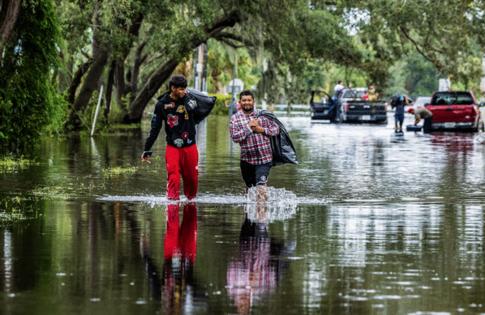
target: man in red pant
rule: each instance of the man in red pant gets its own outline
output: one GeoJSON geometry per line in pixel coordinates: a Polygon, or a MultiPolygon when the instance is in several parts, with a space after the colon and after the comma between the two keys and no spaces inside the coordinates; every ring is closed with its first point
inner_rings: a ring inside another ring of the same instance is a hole
{"type": "Polygon", "coordinates": [[[142,161],[148,162],[152,153],[150,150],[158,135],[162,126],[165,121],[166,143],[167,143],[165,156],[168,181],[167,184],[167,198],[171,200],[179,200],[180,180],[180,175],[182,175],[183,181],[183,188],[185,196],[190,200],[196,197],[198,185],[198,150],[196,144],[196,121],[195,121],[197,102],[195,98],[187,94],[186,90],[187,86],[187,82],[184,76],[178,75],[172,77],[169,83],[169,92],[164,94],[159,98],[154,111],[154,115],[151,122],[151,130],[145,144],[144,151],[141,157],[142,161]]]}

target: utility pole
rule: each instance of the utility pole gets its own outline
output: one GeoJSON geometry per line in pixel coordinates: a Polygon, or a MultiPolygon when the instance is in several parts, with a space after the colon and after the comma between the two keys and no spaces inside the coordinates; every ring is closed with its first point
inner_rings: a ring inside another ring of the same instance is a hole
{"type": "Polygon", "coordinates": [[[235,49],[234,59],[233,70],[231,84],[232,84],[231,89],[232,98],[230,107],[229,108],[229,117],[231,117],[234,112],[234,110],[236,107],[236,88],[237,68],[238,59],[237,56],[237,52],[235,49]]]}
{"type": "Polygon", "coordinates": [[[482,57],[482,75],[480,84],[481,100],[479,101],[484,102],[485,102],[485,53],[482,57]]]}
{"type": "Polygon", "coordinates": [[[201,91],[207,91],[206,81],[207,69],[206,71],[207,50],[205,44],[202,44],[197,47],[196,52],[196,56],[194,59],[195,68],[194,79],[194,89],[201,91]]]}
{"type": "Polygon", "coordinates": [[[208,91],[207,83],[207,79],[208,57],[208,48],[206,44],[203,44],[201,46],[203,45],[203,62],[202,60],[203,65],[202,78],[202,82],[201,91],[207,93],[208,91]]]}

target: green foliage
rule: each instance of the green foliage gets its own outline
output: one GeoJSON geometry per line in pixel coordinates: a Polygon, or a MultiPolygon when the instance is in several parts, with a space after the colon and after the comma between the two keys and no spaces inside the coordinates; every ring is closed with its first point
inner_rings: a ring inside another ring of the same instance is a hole
{"type": "Polygon", "coordinates": [[[102,173],[104,177],[112,177],[124,175],[131,175],[135,173],[136,173],[137,169],[136,167],[113,167],[109,168],[103,169],[102,173]]]}
{"type": "Polygon", "coordinates": [[[38,163],[34,161],[21,157],[19,158],[15,158],[11,156],[5,156],[1,158],[0,159],[0,172],[15,172],[24,169],[33,165],[38,165],[38,163]]]}
{"type": "Polygon", "coordinates": [[[237,73],[236,77],[240,79],[244,82],[246,88],[256,85],[259,79],[258,69],[255,60],[251,58],[248,48],[243,48],[235,49],[214,40],[209,40],[208,45],[208,59],[207,63],[208,67],[208,91],[211,93],[218,93],[222,92],[224,88],[233,79],[234,64],[237,60],[237,65],[236,69],[237,73]]]}
{"type": "Polygon", "coordinates": [[[217,97],[215,105],[211,113],[211,115],[228,115],[229,106],[231,103],[232,97],[231,95],[221,94],[213,94],[210,96],[215,96],[217,97]]]}
{"type": "Polygon", "coordinates": [[[57,66],[57,50],[59,38],[59,34],[52,1],[32,1],[25,1],[18,19],[15,33],[5,49],[0,70],[0,75],[3,79],[0,83],[0,116],[2,120],[0,127],[0,136],[2,141],[8,149],[19,150],[35,144],[35,139],[44,131],[51,131],[56,130],[64,118],[66,104],[58,94],[56,88],[51,79],[52,70],[57,66]]]}
{"type": "Polygon", "coordinates": [[[405,88],[409,94],[417,96],[422,95],[426,95],[430,96],[438,87],[438,80],[440,76],[434,65],[422,56],[414,52],[405,58],[406,63],[405,70],[405,88]]]}
{"type": "Polygon", "coordinates": [[[10,196],[6,196],[0,195],[0,226],[6,226],[25,221],[35,219],[42,215],[39,209],[38,201],[32,197],[10,196]]]}

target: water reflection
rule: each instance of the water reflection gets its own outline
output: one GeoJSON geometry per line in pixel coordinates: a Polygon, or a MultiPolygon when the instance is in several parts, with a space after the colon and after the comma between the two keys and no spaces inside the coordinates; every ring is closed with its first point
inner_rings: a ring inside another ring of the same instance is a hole
{"type": "Polygon", "coordinates": [[[167,224],[164,242],[163,284],[162,297],[161,297],[163,308],[168,314],[181,313],[183,306],[191,307],[190,303],[185,303],[192,301],[194,292],[193,288],[194,284],[193,271],[196,254],[197,242],[197,209],[194,203],[187,203],[183,209],[183,219],[181,225],[179,225],[179,204],[172,204],[167,206],[167,224]]]}
{"type": "Polygon", "coordinates": [[[485,311],[485,217],[484,146],[477,144],[471,134],[435,133],[428,135],[406,133],[404,143],[391,143],[392,130],[384,127],[312,125],[305,119],[286,119],[302,161],[297,167],[280,166],[271,171],[269,205],[263,205],[243,195],[236,148],[232,152],[227,132],[227,118],[209,121],[201,142],[201,191],[196,204],[171,205],[164,197],[163,138],[155,145],[158,158],[150,167],[137,164],[143,140],[137,135],[99,136],[93,141],[82,138],[48,140],[38,154],[38,164],[0,175],[0,211],[25,214],[28,220],[0,227],[0,314],[27,313],[30,306],[37,305],[36,313],[162,313],[274,313],[278,314],[367,313],[405,314],[418,312],[479,313],[485,311]],[[104,176],[103,169],[117,166],[134,166],[135,173],[104,176]]]}
{"type": "Polygon", "coordinates": [[[237,258],[232,259],[229,263],[226,276],[227,280],[227,292],[233,303],[236,306],[238,314],[249,314],[254,306],[262,302],[264,298],[270,295],[278,285],[282,275],[288,264],[284,257],[294,250],[294,244],[290,242],[291,246],[285,246],[283,242],[279,241],[270,237],[268,229],[268,221],[267,204],[263,201],[257,201],[254,220],[249,220],[247,212],[241,228],[239,239],[239,254],[237,258]]]}
{"type": "Polygon", "coordinates": [[[140,241],[140,249],[145,267],[144,269],[149,281],[151,294],[153,299],[160,302],[164,314],[185,313],[190,312],[194,307],[193,303],[198,293],[194,276],[194,267],[197,250],[197,207],[195,203],[188,203],[183,205],[182,220],[180,224],[180,210],[181,204],[170,204],[166,206],[166,229],[163,238],[163,263],[158,263],[156,257],[157,250],[151,244],[153,241],[149,231],[142,233],[140,241]]]}

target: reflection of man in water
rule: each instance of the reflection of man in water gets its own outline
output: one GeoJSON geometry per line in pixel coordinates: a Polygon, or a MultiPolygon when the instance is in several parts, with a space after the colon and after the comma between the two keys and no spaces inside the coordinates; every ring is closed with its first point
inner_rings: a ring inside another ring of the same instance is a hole
{"type": "Polygon", "coordinates": [[[167,225],[164,243],[163,289],[162,294],[162,301],[165,308],[169,313],[182,311],[180,309],[183,305],[183,300],[182,298],[187,291],[193,291],[186,288],[193,286],[193,267],[196,255],[197,225],[197,209],[194,203],[189,203],[184,206],[182,223],[179,227],[179,204],[171,204],[167,206],[167,225]]]}
{"type": "Polygon", "coordinates": [[[241,228],[239,246],[239,258],[230,261],[227,272],[228,294],[232,299],[240,314],[249,314],[252,306],[255,303],[265,294],[269,293],[276,288],[280,277],[281,264],[278,256],[281,254],[282,244],[277,244],[268,236],[268,226],[266,222],[265,209],[265,203],[259,203],[258,216],[258,221],[252,222],[246,217],[241,228]]]}

